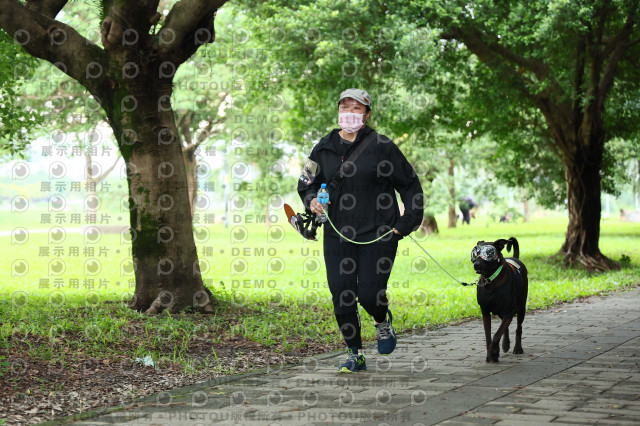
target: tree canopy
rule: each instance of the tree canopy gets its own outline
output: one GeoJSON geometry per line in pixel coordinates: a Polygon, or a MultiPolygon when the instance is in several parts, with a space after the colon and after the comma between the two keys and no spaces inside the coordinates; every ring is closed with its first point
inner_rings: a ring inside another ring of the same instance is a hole
{"type": "MultiPolygon", "coordinates": [[[[516,140],[514,148],[521,146],[522,137],[516,137],[503,123],[510,123],[521,132],[529,130],[527,136],[535,143],[544,142],[563,164],[569,220],[565,243],[561,250],[568,264],[579,262],[592,269],[610,269],[619,266],[602,255],[598,246],[601,209],[600,201],[606,142],[618,132],[633,137],[627,125],[616,129],[618,121],[605,112],[611,101],[620,100],[618,90],[631,91],[637,96],[637,83],[631,81],[625,67],[632,66],[639,53],[640,29],[638,23],[638,3],[633,1],[613,1],[575,2],[553,1],[496,3],[492,1],[481,1],[471,4],[461,1],[443,2],[435,1],[412,1],[404,10],[405,16],[415,18],[424,26],[436,26],[441,29],[440,39],[448,40],[449,49],[459,50],[461,44],[479,59],[477,86],[483,108],[482,115],[489,128],[495,125],[495,135],[508,147],[516,140]]],[[[629,115],[637,114],[637,107],[617,105],[609,109],[622,109],[629,115]]],[[[540,160],[533,168],[546,164],[540,160]]],[[[549,159],[547,151],[540,158],[549,159]]]]}

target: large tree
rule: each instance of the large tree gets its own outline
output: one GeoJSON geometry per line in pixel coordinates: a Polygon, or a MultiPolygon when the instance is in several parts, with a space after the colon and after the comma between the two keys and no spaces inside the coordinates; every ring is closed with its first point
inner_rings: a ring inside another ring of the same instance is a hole
{"type": "Polygon", "coordinates": [[[172,84],[177,69],[203,45],[214,41],[214,16],[226,0],[179,0],[171,9],[165,19],[158,9],[159,0],[132,2],[105,0],[101,2],[100,21],[95,23],[101,34],[101,47],[84,37],[74,28],[55,19],[68,0],[0,0],[0,26],[31,55],[49,61],[85,87],[102,108],[113,131],[128,171],[129,204],[133,255],[137,288],[129,307],[154,314],[167,308],[171,313],[191,306],[206,312],[212,312],[210,294],[203,285],[193,236],[187,177],[171,102],[172,84]]]}
{"type": "Polygon", "coordinates": [[[523,103],[536,109],[540,113],[544,139],[548,140],[551,149],[559,158],[564,168],[569,223],[561,252],[568,264],[580,263],[591,269],[604,270],[618,268],[617,264],[602,254],[599,248],[602,166],[608,128],[604,110],[622,64],[637,57],[640,34],[638,22],[638,2],[625,0],[567,1],[553,0],[496,2],[492,0],[443,2],[435,0],[412,2],[411,11],[420,16],[424,25],[436,25],[442,28],[441,39],[451,41],[449,48],[457,49],[460,42],[482,62],[487,76],[485,90],[499,94],[501,104],[491,105],[502,112],[514,104],[523,103]]]}

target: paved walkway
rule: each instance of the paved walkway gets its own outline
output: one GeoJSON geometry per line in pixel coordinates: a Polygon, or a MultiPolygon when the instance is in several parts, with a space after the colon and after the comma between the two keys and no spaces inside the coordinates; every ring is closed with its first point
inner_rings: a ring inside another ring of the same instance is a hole
{"type": "MultiPolygon", "coordinates": [[[[368,371],[350,375],[337,375],[336,367],[344,357],[343,353],[308,359],[303,365],[181,389],[159,395],[147,405],[103,415],[79,424],[204,425],[208,424],[243,425],[347,425],[352,424],[383,425],[404,424],[413,425],[442,424],[453,425],[485,423],[490,424],[640,424],[640,288],[602,298],[592,298],[583,303],[567,304],[542,312],[528,313],[523,326],[523,355],[501,354],[500,364],[485,364],[484,338],[481,321],[477,320],[437,330],[401,336],[397,350],[389,357],[381,357],[369,349],[367,359],[368,371]]],[[[492,327],[497,330],[497,318],[492,327]]]]}

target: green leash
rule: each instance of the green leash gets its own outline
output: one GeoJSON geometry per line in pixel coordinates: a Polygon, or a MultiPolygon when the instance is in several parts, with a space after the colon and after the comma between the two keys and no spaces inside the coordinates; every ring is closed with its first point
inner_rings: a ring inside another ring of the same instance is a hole
{"type": "Polygon", "coordinates": [[[465,282],[462,282],[457,279],[452,275],[442,266],[419,244],[417,240],[415,240],[410,234],[409,236],[415,244],[423,250],[432,261],[450,277],[455,281],[460,284],[464,286],[473,285],[465,282]]]}
{"type": "Polygon", "coordinates": [[[330,219],[328,213],[327,215],[325,211],[325,216],[327,220],[331,226],[339,236],[345,240],[354,244],[358,244],[362,245],[369,244],[373,243],[383,238],[391,233],[393,233],[393,230],[391,230],[377,238],[373,240],[366,242],[360,242],[354,241],[346,237],[338,231],[330,219]]]}
{"type": "MultiPolygon", "coordinates": [[[[393,230],[391,230],[377,238],[373,240],[365,242],[358,242],[350,239],[346,237],[338,231],[334,225],[328,215],[325,211],[325,216],[327,220],[331,226],[338,235],[345,240],[354,244],[358,244],[362,245],[369,244],[373,243],[385,237],[391,233],[393,233],[393,230]]],[[[414,236],[409,235],[413,242],[424,251],[431,260],[451,278],[458,283],[464,286],[473,285],[468,283],[462,282],[457,279],[452,275],[429,254],[413,237],[414,236]]]]}

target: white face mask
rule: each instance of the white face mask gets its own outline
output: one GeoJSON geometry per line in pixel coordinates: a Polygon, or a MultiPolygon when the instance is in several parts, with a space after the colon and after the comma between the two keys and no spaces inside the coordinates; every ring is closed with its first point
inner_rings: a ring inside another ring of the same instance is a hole
{"type": "Polygon", "coordinates": [[[352,113],[339,113],[339,117],[338,124],[345,132],[350,133],[355,133],[364,126],[364,114],[352,113]]]}

